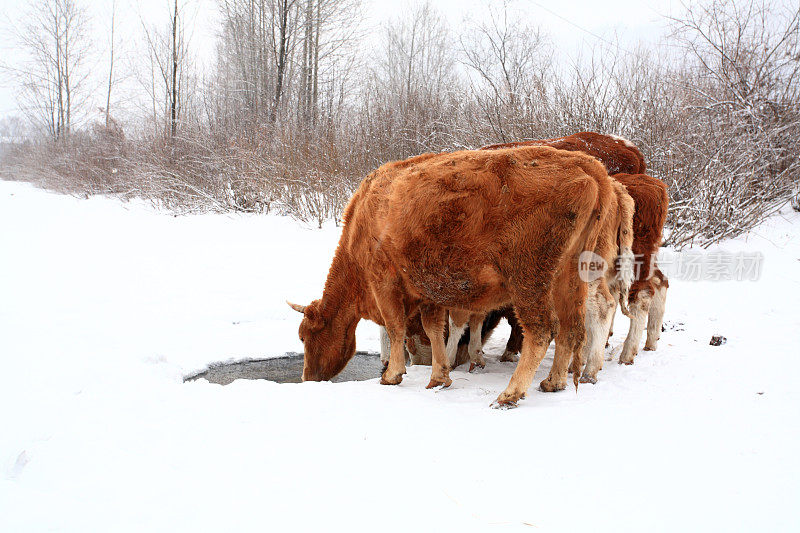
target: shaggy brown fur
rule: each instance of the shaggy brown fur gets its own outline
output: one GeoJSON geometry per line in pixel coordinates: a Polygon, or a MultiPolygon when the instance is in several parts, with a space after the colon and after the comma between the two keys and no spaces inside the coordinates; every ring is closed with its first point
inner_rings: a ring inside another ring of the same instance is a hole
{"type": "Polygon", "coordinates": [[[595,157],[603,163],[610,175],[620,173],[643,174],[647,171],[644,159],[639,149],[631,142],[616,136],[600,134],[593,132],[581,132],[569,136],[553,139],[524,141],[490,145],[480,148],[484,150],[501,149],[523,146],[551,146],[559,149],[571,151],[579,151],[595,157]]]}
{"type": "MultiPolygon", "coordinates": [[[[609,200],[612,215],[603,221],[594,252],[608,266],[603,275],[588,284],[588,295],[584,303],[589,318],[601,315],[605,325],[602,331],[602,346],[606,344],[610,316],[608,314],[611,308],[615,308],[615,302],[619,301],[625,314],[628,315],[628,291],[634,274],[632,246],[634,237],[633,226],[634,203],[623,185],[615,181],[613,185],[615,196],[609,200]]],[[[585,355],[583,350],[576,351],[559,359],[559,347],[557,338],[554,361],[547,379],[541,382],[540,389],[545,392],[552,392],[565,389],[569,365],[579,368],[583,367],[585,355]]],[[[598,325],[589,326],[586,322],[582,322],[580,327],[585,328],[589,340],[598,335],[598,325]]],[[[580,373],[573,373],[573,381],[577,387],[580,373]]]]}
{"type": "Polygon", "coordinates": [[[513,304],[524,332],[521,358],[506,390],[497,398],[497,405],[514,405],[524,395],[551,340],[557,335],[557,357],[568,362],[573,354],[579,352],[583,343],[586,284],[577,280],[578,256],[582,250],[594,250],[601,230],[609,217],[617,217],[615,186],[600,163],[583,154],[545,147],[526,147],[485,151],[465,151],[448,154],[428,154],[382,166],[363,181],[345,210],[343,231],[321,298],[306,306],[292,306],[305,314],[298,331],[305,347],[303,380],[328,380],[340,372],[355,352],[355,327],[362,317],[385,326],[392,344],[390,359],[381,383],[399,384],[405,371],[403,345],[408,317],[419,308],[425,333],[432,340],[433,366],[430,385],[447,385],[451,382],[444,356],[443,328],[447,308],[479,313],[513,304]]]}
{"type": "Polygon", "coordinates": [[[644,174],[615,174],[614,179],[626,186],[636,205],[633,221],[634,237],[633,249],[638,261],[635,279],[631,287],[629,300],[632,311],[631,324],[620,358],[620,363],[631,364],[638,350],[641,331],[644,327],[644,318],[648,319],[648,333],[645,350],[655,350],[660,333],[664,302],[669,284],[667,279],[654,262],[662,240],[662,231],[667,217],[668,203],[667,187],[662,181],[644,174]],[[651,313],[651,300],[657,304],[651,313]]]}
{"type": "MultiPolygon", "coordinates": [[[[543,140],[533,140],[485,146],[481,150],[488,150],[522,146],[551,146],[555,148],[572,151],[580,151],[596,157],[606,168],[611,176],[620,173],[644,175],[646,164],[640,150],[629,141],[616,136],[600,134],[593,132],[580,132],[575,134],[560,138],[543,140]]],[[[511,327],[511,333],[508,340],[505,353],[501,357],[501,361],[514,361],[521,348],[522,342],[522,332],[510,307],[492,311],[487,314],[482,330],[482,338],[485,343],[502,318],[506,319],[511,327]]],[[[630,193],[638,206],[634,193],[630,193]]],[[[650,237],[643,237],[646,243],[650,237]]],[[[635,254],[639,253],[634,249],[635,254]]]]}
{"type": "MultiPolygon", "coordinates": [[[[591,132],[580,132],[575,134],[555,139],[535,140],[489,145],[481,148],[481,150],[492,150],[528,146],[550,146],[562,150],[583,152],[596,158],[605,166],[609,174],[623,173],[634,174],[643,174],[646,169],[645,161],[639,149],[630,142],[619,137],[591,132]]],[[[516,355],[520,352],[522,345],[522,331],[511,306],[489,312],[485,319],[481,334],[484,344],[503,317],[513,327],[505,351],[500,361],[516,361],[516,355]]],[[[421,323],[418,317],[408,324],[409,329],[417,333],[420,342],[428,345],[429,341],[422,331],[421,323]]],[[[461,340],[456,364],[459,365],[468,360],[466,349],[468,334],[461,340]]]]}
{"type": "MultiPolygon", "coordinates": [[[[657,346],[663,314],[663,303],[669,284],[666,277],[653,262],[661,244],[663,226],[666,220],[668,204],[667,187],[661,180],[645,175],[615,174],[612,178],[625,186],[635,205],[633,217],[633,242],[632,249],[637,261],[634,271],[635,275],[627,300],[631,308],[648,317],[648,338],[644,350],[654,350],[657,346]],[[655,296],[661,297],[660,305],[653,314],[648,315],[651,299],[655,296]]],[[[487,339],[502,318],[507,318],[511,327],[511,333],[506,348],[505,357],[518,353],[521,347],[522,335],[512,309],[506,308],[489,312],[483,325],[482,337],[487,339]]],[[[628,347],[624,348],[620,359],[622,363],[631,364],[638,348],[637,328],[644,327],[632,317],[632,321],[626,341],[628,347]]],[[[597,371],[603,362],[597,360],[595,368],[588,364],[581,378],[582,382],[595,382],[597,371]]],[[[612,284],[612,307],[610,311],[613,315],[618,297],[612,284]]],[[[581,368],[576,360],[570,370],[581,368]]]]}
{"type": "MultiPolygon", "coordinates": [[[[634,238],[633,251],[639,261],[637,265],[637,276],[631,288],[630,301],[634,301],[640,291],[652,288],[651,281],[657,270],[654,260],[662,241],[662,231],[667,218],[668,200],[667,186],[660,180],[644,174],[630,174],[622,173],[612,176],[615,180],[625,185],[635,204],[633,223],[634,238]]],[[[662,273],[658,271],[661,278],[665,279],[662,273]]]]}

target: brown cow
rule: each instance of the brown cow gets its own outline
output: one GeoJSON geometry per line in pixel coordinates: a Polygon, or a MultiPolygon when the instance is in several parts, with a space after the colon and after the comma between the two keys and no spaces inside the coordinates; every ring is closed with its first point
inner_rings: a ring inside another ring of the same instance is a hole
{"type": "Polygon", "coordinates": [[[298,330],[305,349],[303,380],[328,380],[340,372],[355,352],[355,328],[362,317],[385,326],[391,343],[390,361],[380,381],[385,384],[399,384],[405,371],[403,344],[408,316],[419,308],[425,333],[432,340],[433,364],[429,387],[451,384],[445,353],[443,333],[446,309],[481,313],[510,304],[515,308],[524,332],[521,358],[506,390],[496,399],[495,406],[513,406],[524,396],[552,338],[556,337],[556,365],[567,369],[573,357],[581,358],[587,285],[578,278],[578,255],[585,250],[594,250],[601,230],[612,216],[620,227],[615,184],[596,160],[583,154],[544,147],[527,147],[510,150],[474,151],[424,155],[384,165],[364,179],[345,210],[343,231],[321,298],[306,306],[290,305],[305,315],[298,330]]]}
{"type": "MultiPolygon", "coordinates": [[[[647,168],[644,159],[638,148],[628,140],[615,135],[606,135],[593,132],[580,132],[566,137],[542,140],[532,140],[484,146],[480,150],[492,150],[528,146],[551,146],[558,149],[582,152],[595,157],[605,166],[609,174],[623,173],[634,174],[643,174],[647,168]]],[[[462,340],[461,336],[465,330],[465,323],[449,324],[455,335],[448,337],[448,356],[452,367],[459,365],[467,360],[471,361],[470,370],[477,366],[482,367],[483,361],[481,348],[498,324],[501,318],[506,318],[512,330],[504,352],[499,361],[515,362],[522,345],[522,331],[511,306],[501,309],[490,311],[484,320],[480,338],[473,334],[474,329],[470,328],[469,345],[468,350],[466,339],[462,340]]],[[[430,344],[423,331],[418,316],[408,326],[414,334],[407,340],[412,352],[416,350],[423,351],[430,344]]],[[[384,364],[388,364],[388,343],[382,347],[381,354],[384,364]]],[[[426,358],[417,358],[416,362],[428,363],[426,358]]],[[[415,360],[416,353],[412,353],[411,359],[415,360]]]]}
{"type": "MultiPolygon", "coordinates": [[[[645,175],[646,165],[640,150],[628,140],[615,135],[606,135],[593,132],[580,132],[566,137],[543,140],[533,140],[483,146],[481,150],[488,150],[522,146],[551,146],[559,149],[584,152],[597,158],[603,163],[612,177],[617,174],[645,175]]],[[[485,319],[482,331],[482,339],[484,343],[502,318],[506,318],[512,329],[505,351],[499,361],[515,361],[521,348],[522,332],[511,307],[490,312],[485,319]]],[[[657,241],[653,241],[650,234],[634,235],[634,239],[639,238],[638,248],[643,249],[653,246],[660,246],[660,236],[664,220],[659,227],[657,241]]],[[[596,369],[587,365],[589,372],[583,381],[594,383],[596,379],[596,369]]],[[[636,200],[637,191],[629,191],[637,207],[641,202],[636,200]]],[[[661,316],[663,316],[663,301],[657,296],[656,306],[661,305],[661,316]]],[[[657,270],[657,274],[663,278],[662,272],[657,270]]],[[[656,320],[660,329],[661,319],[656,320]]],[[[646,180],[655,180],[647,175],[646,180]]],[[[665,189],[663,183],[659,181],[660,186],[665,189]]],[[[641,200],[648,202],[647,198],[641,200]]],[[[640,274],[645,272],[640,269],[640,274]]]]}
{"type": "Polygon", "coordinates": [[[480,150],[489,150],[525,146],[550,146],[558,149],[583,152],[599,159],[605,166],[610,175],[619,173],[636,174],[645,174],[646,166],[643,156],[636,145],[624,138],[614,135],[608,135],[591,132],[580,132],[569,136],[552,139],[540,140],[532,140],[483,146],[480,150]]]}
{"type": "Polygon", "coordinates": [[[668,280],[655,264],[656,255],[661,244],[663,227],[667,217],[668,203],[667,186],[660,180],[646,175],[617,174],[612,177],[625,186],[636,204],[633,221],[634,236],[633,249],[635,255],[641,261],[636,270],[636,278],[632,285],[629,298],[631,324],[620,357],[620,363],[632,364],[637,353],[641,335],[647,319],[647,337],[644,350],[655,350],[660,336],[667,290],[669,285],[668,280]]]}
{"type": "MultiPolygon", "coordinates": [[[[660,336],[667,291],[669,284],[666,277],[655,264],[655,258],[662,241],[662,231],[667,216],[668,198],[666,185],[660,180],[647,175],[617,174],[611,177],[625,186],[635,205],[633,221],[633,252],[637,260],[634,280],[628,297],[630,325],[619,360],[622,364],[632,364],[637,353],[643,329],[647,320],[647,339],[643,350],[655,350],[660,336]]],[[[611,309],[607,309],[601,302],[595,303],[599,313],[595,319],[590,311],[587,321],[587,340],[584,351],[586,364],[581,377],[582,383],[595,383],[603,362],[603,348],[606,344],[606,338],[613,334],[611,330],[618,297],[612,283],[611,309]],[[589,326],[592,320],[611,321],[604,327],[608,332],[607,336],[593,336],[593,331],[589,326]]],[[[482,337],[485,342],[501,318],[507,318],[513,328],[503,357],[507,359],[519,350],[522,334],[518,329],[513,309],[507,308],[489,312],[482,328],[482,337]]],[[[574,371],[581,368],[576,361],[569,370],[574,371]]]]}

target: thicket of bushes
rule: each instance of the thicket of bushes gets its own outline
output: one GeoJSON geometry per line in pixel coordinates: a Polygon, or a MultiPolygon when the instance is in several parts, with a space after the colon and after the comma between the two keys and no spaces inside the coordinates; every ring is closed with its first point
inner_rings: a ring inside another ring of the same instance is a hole
{"type": "Polygon", "coordinates": [[[310,45],[345,26],[326,27],[319,18],[309,19],[305,9],[294,12],[298,42],[276,96],[275,64],[262,60],[260,36],[243,32],[247,18],[260,15],[235,2],[224,2],[228,7],[217,76],[207,85],[182,94],[181,113],[171,128],[168,98],[152,118],[157,127],[128,137],[114,121],[50,139],[30,140],[5,152],[1,171],[3,178],[31,180],[53,189],[84,194],[109,194],[146,198],[175,211],[232,210],[285,213],[318,224],[337,217],[362,177],[384,162],[424,152],[474,148],[493,142],[556,137],[584,130],[620,134],[640,146],[652,174],[669,184],[671,203],[667,234],[669,244],[708,243],[744,232],[787,201],[800,178],[800,46],[797,11],[751,2],[748,9],[718,2],[692,8],[673,24],[674,32],[667,44],[682,54],[665,54],[643,49],[632,52],[609,46],[567,69],[555,65],[546,40],[532,28],[509,24],[502,10],[463,31],[458,48],[442,21],[428,5],[386,29],[385,46],[365,65],[357,65],[342,47],[327,71],[314,58],[310,45]]]}

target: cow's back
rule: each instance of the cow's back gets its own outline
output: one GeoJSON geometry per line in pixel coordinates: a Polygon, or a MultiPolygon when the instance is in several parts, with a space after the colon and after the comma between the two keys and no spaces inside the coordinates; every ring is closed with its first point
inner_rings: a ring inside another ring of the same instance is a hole
{"type": "Polygon", "coordinates": [[[454,307],[479,300],[489,308],[509,298],[502,291],[503,282],[514,270],[529,268],[515,263],[522,258],[551,267],[561,257],[550,257],[550,250],[564,249],[564,239],[574,239],[599,207],[601,194],[611,195],[611,183],[603,166],[582,153],[557,150],[549,147],[531,146],[511,149],[430,154],[384,165],[365,179],[347,209],[345,220],[351,231],[349,245],[378,277],[381,270],[397,270],[407,283],[409,291],[439,304],[454,307]]]}
{"type": "Polygon", "coordinates": [[[643,174],[646,170],[646,165],[640,150],[631,142],[621,137],[613,135],[606,135],[593,132],[580,132],[569,136],[551,139],[522,141],[518,142],[489,145],[481,148],[481,150],[491,150],[525,146],[550,146],[561,150],[578,151],[588,154],[600,160],[606,168],[609,174],[625,173],[632,174],[643,174]]]}

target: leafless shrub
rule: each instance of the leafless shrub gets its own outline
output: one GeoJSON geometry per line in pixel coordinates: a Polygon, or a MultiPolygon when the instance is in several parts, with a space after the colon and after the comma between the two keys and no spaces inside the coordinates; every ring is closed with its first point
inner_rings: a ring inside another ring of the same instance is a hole
{"type": "Polygon", "coordinates": [[[535,27],[522,23],[510,3],[490,7],[483,18],[453,32],[430,3],[384,25],[382,45],[370,53],[358,49],[358,34],[350,23],[358,14],[358,2],[325,0],[220,0],[222,23],[218,65],[204,86],[192,71],[190,43],[181,32],[181,4],[171,1],[170,33],[148,28],[149,57],[153,71],[142,79],[152,96],[152,129],[127,136],[113,118],[73,132],[68,139],[11,143],[0,166],[1,177],[28,180],[65,192],[143,197],[174,211],[231,210],[262,213],[279,212],[320,226],[328,219],[338,220],[347,201],[363,177],[380,164],[424,152],[474,148],[490,142],[556,137],[584,130],[621,134],[641,147],[651,173],[669,185],[671,202],[666,241],[673,245],[708,244],[748,230],[792,197],[795,208],[800,210],[798,143],[800,136],[800,46],[797,8],[753,0],[733,4],[717,0],[691,5],[674,21],[668,56],[646,48],[628,50],[607,42],[565,68],[554,63],[547,37],[535,27]]]}

